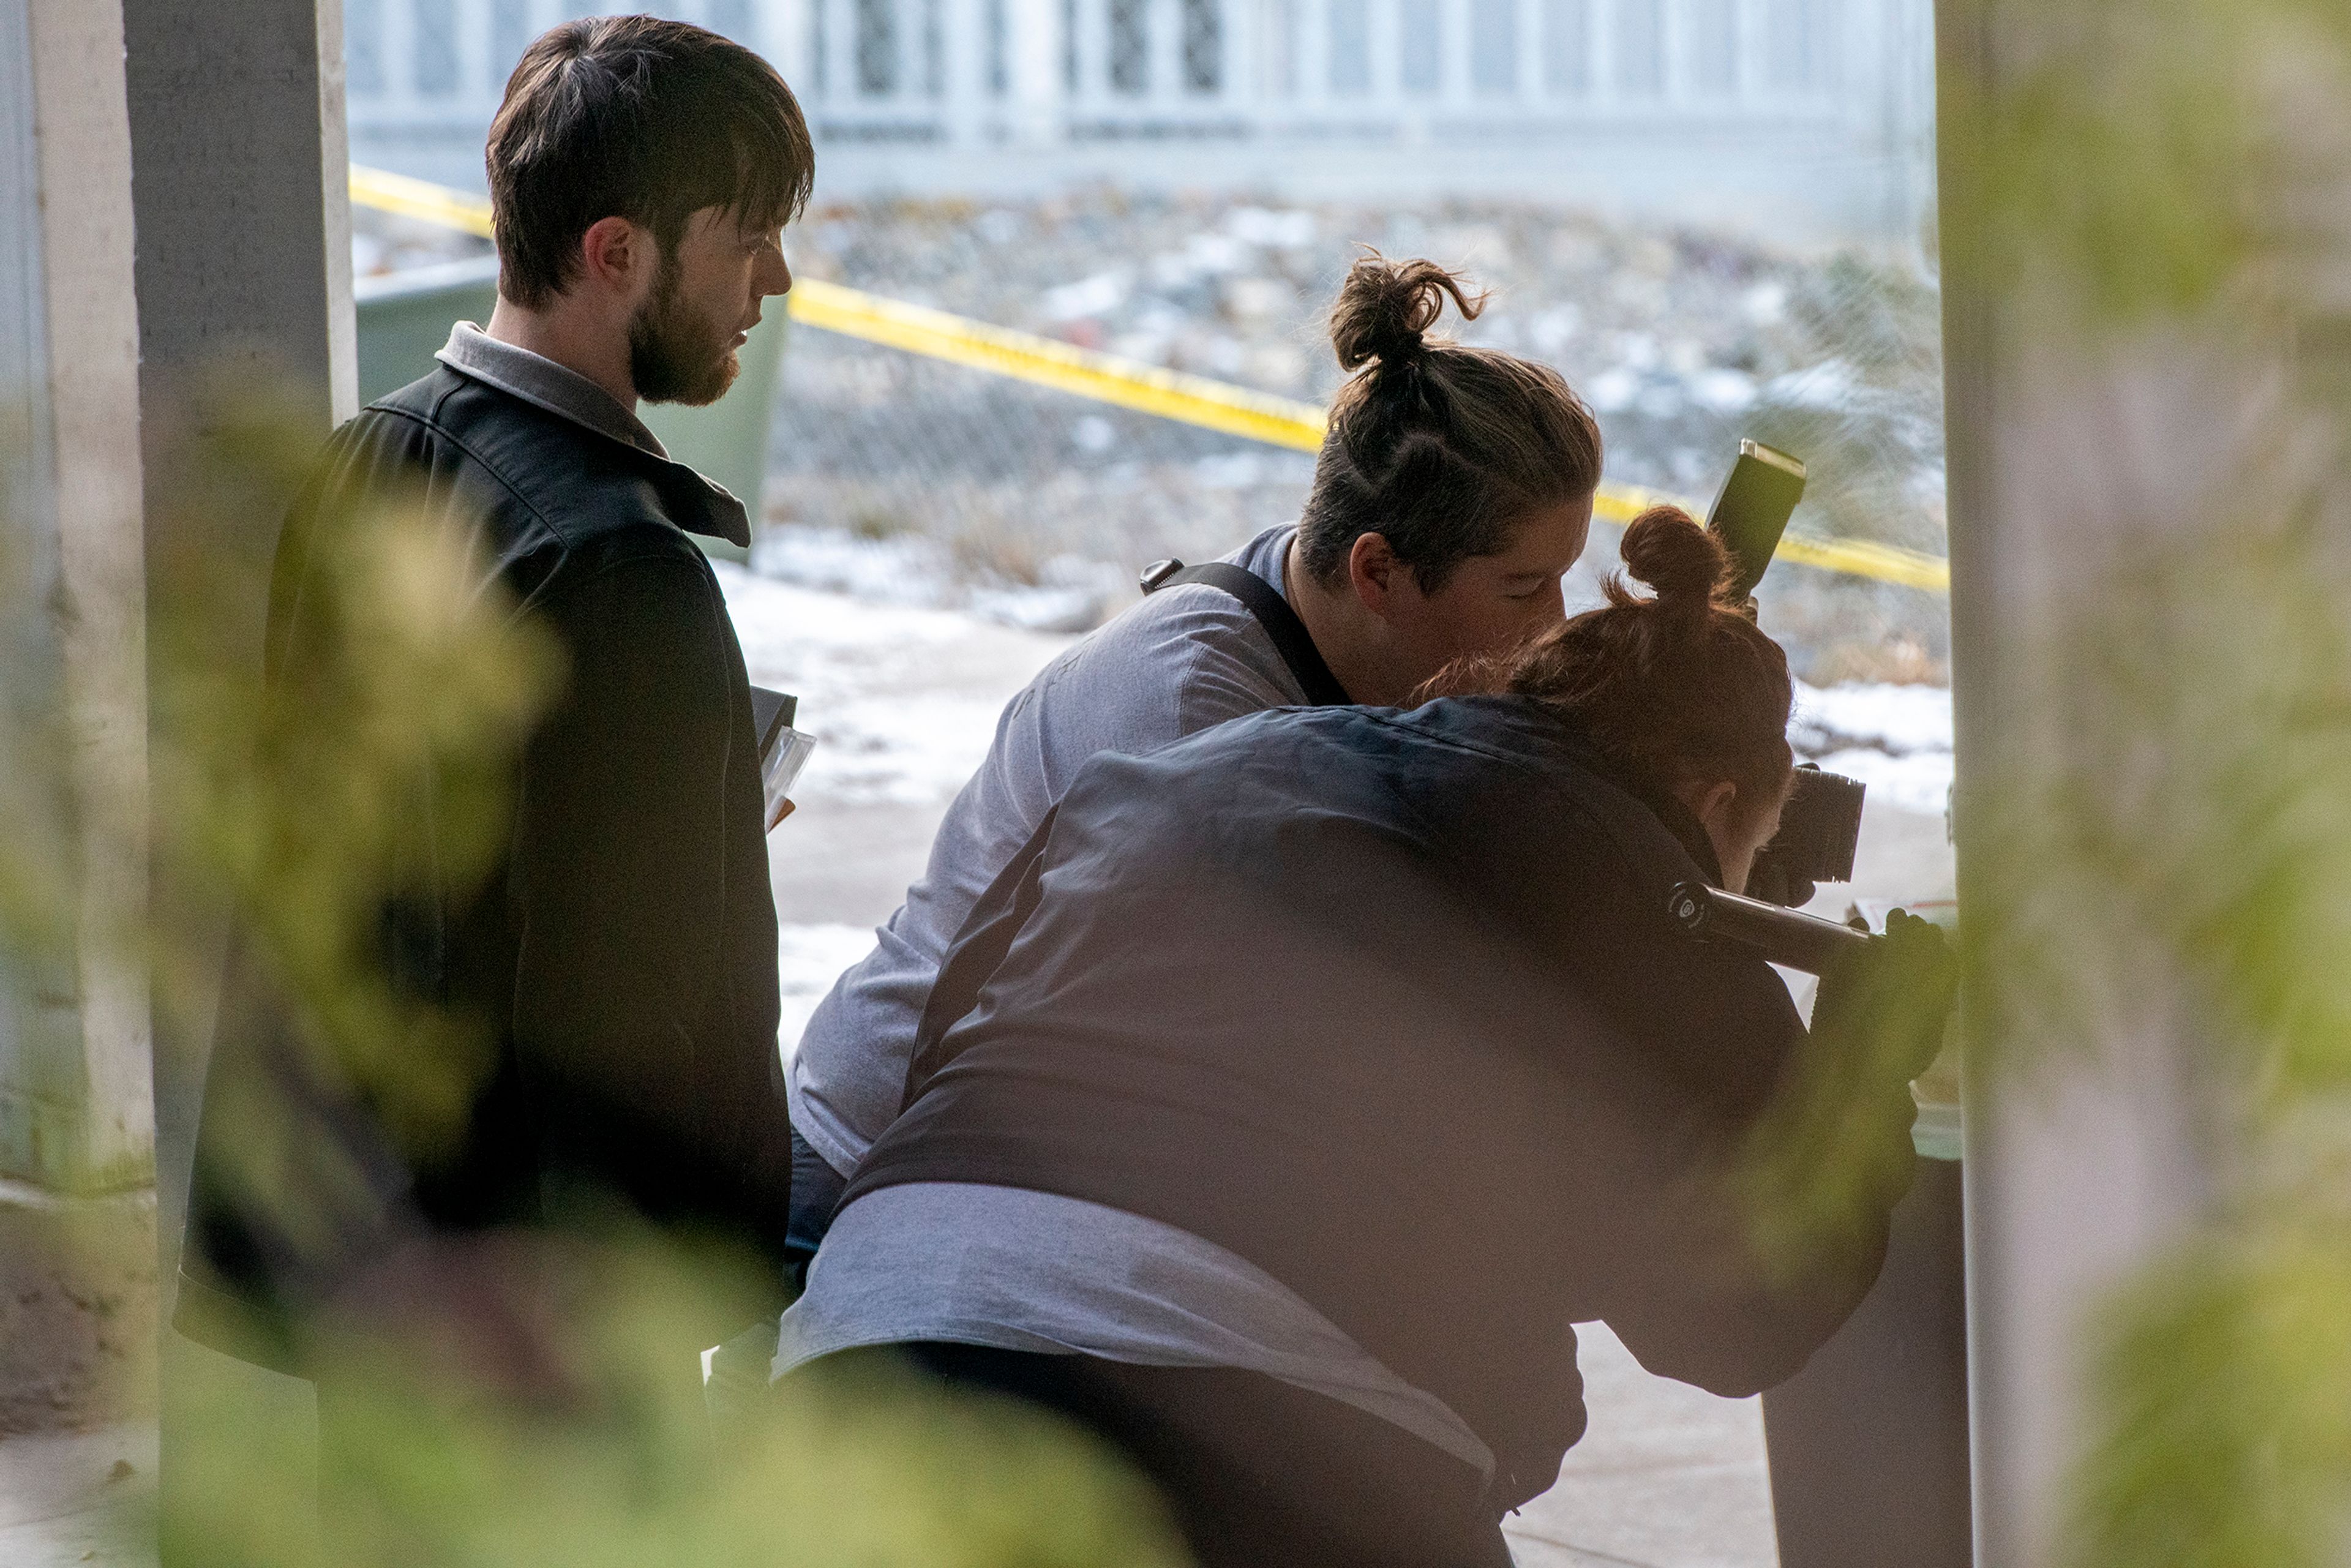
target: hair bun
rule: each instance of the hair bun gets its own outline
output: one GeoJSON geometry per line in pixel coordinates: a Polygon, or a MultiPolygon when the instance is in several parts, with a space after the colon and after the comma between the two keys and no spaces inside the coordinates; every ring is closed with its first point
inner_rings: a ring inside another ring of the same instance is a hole
{"type": "Polygon", "coordinates": [[[1374,360],[1390,365],[1417,358],[1425,350],[1424,336],[1437,320],[1449,296],[1464,319],[1475,319],[1486,302],[1483,293],[1471,297],[1462,278],[1426,258],[1393,263],[1372,250],[1353,265],[1332,309],[1332,338],[1340,365],[1351,371],[1374,360]]]}
{"type": "Polygon", "coordinates": [[[1660,601],[1689,602],[1701,607],[1711,603],[1729,577],[1730,561],[1720,541],[1678,507],[1656,505],[1643,512],[1627,527],[1619,549],[1629,575],[1655,590],[1660,601]]]}

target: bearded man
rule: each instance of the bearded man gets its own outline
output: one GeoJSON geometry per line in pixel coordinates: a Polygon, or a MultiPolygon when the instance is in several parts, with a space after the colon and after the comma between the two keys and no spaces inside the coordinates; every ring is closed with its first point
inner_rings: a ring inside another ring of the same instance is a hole
{"type": "MultiPolygon", "coordinates": [[[[744,506],[669,456],[634,412],[640,400],[707,404],[726,391],[764,300],[790,287],[779,235],[809,196],[813,152],[795,98],[765,60],[711,32],[647,16],[572,21],[532,43],[510,79],[486,157],[501,265],[498,301],[486,328],[458,324],[430,375],[371,405],[336,434],[277,549],[267,645],[272,699],[298,712],[308,657],[338,633],[313,585],[392,507],[423,510],[474,543],[485,593],[540,630],[560,655],[561,685],[514,759],[509,814],[488,875],[456,881],[439,868],[469,829],[448,820],[433,779],[419,779],[398,829],[404,881],[374,956],[396,995],[482,1032],[461,1081],[410,1087],[438,1112],[429,1138],[333,1040],[306,1040],[270,1000],[266,954],[233,958],[207,1080],[176,1322],[186,1333],[246,1358],[302,1375],[307,1326],[439,1295],[461,1316],[469,1290],[435,1288],[526,1239],[606,1227],[616,1212],[779,1259],[788,1212],[790,1153],[778,1051],[777,936],[750,687],[716,578],[689,534],[749,542],[744,506]],[[271,1145],[256,1181],[256,1137],[271,1145]]],[[[690,1352],[738,1324],[710,1323],[690,1352]]]]}

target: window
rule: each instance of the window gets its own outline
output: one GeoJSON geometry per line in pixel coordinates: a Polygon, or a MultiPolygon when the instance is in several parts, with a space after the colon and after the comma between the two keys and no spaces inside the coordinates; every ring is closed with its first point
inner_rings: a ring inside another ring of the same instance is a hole
{"type": "Polygon", "coordinates": [[[1518,7],[1515,0],[1473,0],[1470,15],[1472,87],[1482,96],[1515,95],[1518,84],[1518,7]]]}
{"type": "Polygon", "coordinates": [[[1369,0],[1330,0],[1330,90],[1337,96],[1368,96],[1371,87],[1369,0]]]}
{"type": "Polygon", "coordinates": [[[1205,95],[1218,92],[1223,85],[1223,16],[1221,0],[1182,0],[1184,81],[1187,92],[1205,95]]]}
{"type": "Polygon", "coordinates": [[[895,0],[855,0],[855,71],[859,91],[869,97],[886,96],[895,91],[899,83],[899,42],[895,0]]]}
{"type": "Polygon", "coordinates": [[[1108,75],[1113,90],[1123,96],[1139,97],[1148,91],[1150,68],[1149,51],[1149,0],[1109,0],[1109,50],[1108,75]]]}
{"type": "Polygon", "coordinates": [[[1442,79],[1441,0],[1398,0],[1400,86],[1407,93],[1429,95],[1437,92],[1442,79]]]}
{"type": "Polygon", "coordinates": [[[1839,0],[1771,0],[1766,15],[1765,74],[1767,83],[1776,92],[1804,95],[1823,94],[1836,90],[1841,75],[1837,55],[1843,18],[1839,0]]]}
{"type": "Polygon", "coordinates": [[[1544,84],[1549,93],[1562,97],[1583,97],[1591,90],[1590,20],[1587,0],[1547,0],[1543,18],[1542,54],[1544,84]]]}
{"type": "Polygon", "coordinates": [[[1614,85],[1626,97],[1651,98],[1661,96],[1665,88],[1664,21],[1663,0],[1617,0],[1615,14],[1614,85]]]}
{"type": "Polygon", "coordinates": [[[501,89],[524,51],[537,35],[531,0],[494,0],[490,15],[490,86],[494,91],[501,89]]]}
{"type": "Polygon", "coordinates": [[[368,95],[381,94],[386,87],[382,42],[383,17],[380,0],[346,0],[345,34],[347,84],[350,92],[368,95]]]}
{"type": "Polygon", "coordinates": [[[1687,65],[1689,88],[1704,97],[1719,99],[1733,96],[1739,89],[1739,19],[1737,0],[1686,0],[1684,57],[1687,65]]]}
{"type": "Polygon", "coordinates": [[[457,48],[457,26],[455,0],[413,0],[414,85],[421,97],[451,98],[458,92],[460,70],[457,48]]]}

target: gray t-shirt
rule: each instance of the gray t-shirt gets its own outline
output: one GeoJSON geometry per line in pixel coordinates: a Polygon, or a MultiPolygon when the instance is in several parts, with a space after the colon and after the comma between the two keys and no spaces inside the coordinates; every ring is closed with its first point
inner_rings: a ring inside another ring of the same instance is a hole
{"type": "MultiPolygon", "coordinates": [[[[1184,584],[1152,594],[1059,656],[1006,706],[987,758],[947,810],[935,840],[925,875],[878,935],[876,950],[844,973],[809,1020],[787,1079],[793,1126],[835,1170],[846,1176],[898,1113],[921,1013],[947,948],[981,894],[1024,844],[1085,762],[1098,753],[1144,754],[1237,716],[1307,701],[1303,692],[1252,613],[1228,593],[1206,585],[1184,584]]],[[[1270,528],[1228,558],[1284,591],[1283,565],[1295,528],[1270,528]]]]}

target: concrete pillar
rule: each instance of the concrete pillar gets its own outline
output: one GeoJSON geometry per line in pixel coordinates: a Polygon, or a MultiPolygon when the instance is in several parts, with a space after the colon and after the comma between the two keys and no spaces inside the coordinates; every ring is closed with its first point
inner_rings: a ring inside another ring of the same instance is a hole
{"type": "MultiPolygon", "coordinates": [[[[356,330],[351,292],[341,0],[119,0],[126,39],[129,126],[136,170],[137,274],[150,559],[189,544],[172,531],[204,526],[203,548],[217,564],[234,564],[246,591],[204,611],[248,646],[258,667],[268,570],[294,478],[248,472],[236,507],[189,507],[189,482],[228,403],[190,399],[200,386],[251,413],[267,412],[322,438],[357,409],[356,330]]],[[[163,1342],[162,1511],[168,1522],[222,1458],[196,1451],[187,1412],[235,1413],[254,1429],[304,1431],[316,1420],[308,1386],[228,1360],[166,1332],[163,1342]]],[[[194,998],[184,1030],[158,1035],[158,1225],[167,1322],[209,1035],[209,1008],[194,998]]],[[[214,929],[214,984],[227,917],[184,889],[158,883],[156,902],[179,929],[214,929]]],[[[174,588],[160,574],[152,585],[159,614],[174,588]]]]}
{"type": "MultiPolygon", "coordinates": [[[[2273,346],[2209,302],[2117,319],[2057,234],[2067,214],[1994,231],[2023,182],[2008,163],[2035,133],[2000,122],[2001,94],[2054,58],[2098,74],[2076,28],[2091,7],[2028,0],[1939,0],[1940,146],[1958,795],[1955,810],[1962,922],[2025,893],[2034,932],[2107,931],[2094,877],[2022,877],[2000,834],[2024,825],[2003,810],[2057,767],[2100,771],[2073,723],[2117,677],[2110,657],[2085,644],[2085,616],[2128,602],[2123,570],[2226,537],[2231,477],[2242,478],[2277,405],[2273,346]]],[[[2199,1065],[2219,1060],[2212,1021],[2177,955],[2147,945],[2069,944],[2059,936],[2054,977],[2001,967],[1962,1001],[1969,1053],[1965,1166],[1976,1560],[1986,1568],[2055,1568],[2076,1464],[2094,1431],[2097,1338],[2119,1288],[2187,1232],[2208,1206],[2219,1100],[2199,1065]]],[[[2128,709],[2143,763],[2193,767],[2197,744],[2177,706],[2147,699],[2128,709]]],[[[2200,674],[2185,626],[2181,661],[2164,676],[2193,696],[2200,674]]],[[[2154,841],[2147,856],[2179,856],[2179,843],[2154,841]]],[[[2137,610],[2161,631],[2162,605],[2137,610]]]]}
{"type": "Polygon", "coordinates": [[[0,8],[10,123],[6,225],[14,279],[6,336],[15,478],[5,509],[17,525],[3,548],[26,572],[26,592],[50,613],[22,625],[9,656],[44,706],[63,716],[57,739],[72,809],[57,825],[71,844],[63,863],[69,949],[18,989],[15,1026],[0,1042],[0,1174],[77,1192],[144,1186],[152,1177],[153,1127],[146,979],[122,955],[144,908],[145,651],[130,152],[121,75],[120,9],[109,0],[16,0],[0,8]]]}
{"type": "Polygon", "coordinates": [[[153,1120],[147,982],[133,945],[147,897],[143,566],[130,149],[122,77],[121,15],[117,0],[0,0],[0,578],[7,590],[0,618],[0,791],[9,792],[3,862],[36,871],[30,890],[51,924],[46,941],[19,943],[26,928],[0,932],[0,1433],[116,1417],[152,1403],[155,1300],[152,1241],[153,1120]]]}
{"type": "MultiPolygon", "coordinates": [[[[208,406],[189,397],[201,385],[290,416],[320,436],[357,410],[356,328],[352,304],[340,0],[120,0],[126,43],[129,121],[136,167],[137,277],[151,549],[189,510],[173,505],[190,452],[203,447],[208,406]]],[[[159,1193],[166,1268],[174,1262],[207,1040],[163,1039],[158,1057],[159,1193]]],[[[230,617],[259,657],[268,566],[288,495],[257,494],[232,533],[207,545],[239,565],[251,591],[211,612],[230,617]]]]}

